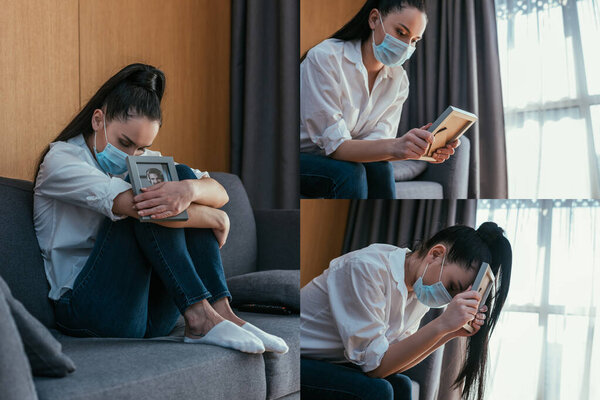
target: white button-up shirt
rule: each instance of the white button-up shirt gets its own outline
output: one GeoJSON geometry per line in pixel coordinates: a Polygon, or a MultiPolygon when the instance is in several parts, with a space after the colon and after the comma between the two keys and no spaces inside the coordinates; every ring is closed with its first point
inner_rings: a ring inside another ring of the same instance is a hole
{"type": "Polygon", "coordinates": [[[348,253],[331,261],[329,268],[301,289],[301,355],[305,357],[333,362],[350,362],[360,366],[364,372],[372,371],[378,367],[390,344],[401,340],[413,334],[419,327],[420,321],[429,308],[418,301],[413,292],[409,296],[404,279],[404,267],[405,257],[408,250],[385,244],[373,244],[368,247],[348,253]]]}
{"type": "MultiPolygon", "coordinates": [[[[102,170],[86,144],[83,135],[79,135],[65,142],[61,141],[50,144],[50,149],[40,167],[34,190],[34,205],[33,216],[35,229],[44,262],[46,276],[50,285],[49,298],[58,300],[68,289],[72,289],[75,280],[85,264],[93,248],[98,230],[105,216],[114,221],[127,217],[116,215],[112,212],[113,200],[118,194],[131,189],[131,185],[123,180],[126,174],[111,176],[102,170]]],[[[147,150],[141,155],[150,156],[161,156],[160,152],[147,150]]],[[[194,171],[198,179],[208,175],[204,172],[194,171]]]]}
{"type": "Polygon", "coordinates": [[[370,140],[396,138],[403,105],[408,96],[409,90],[408,76],[402,66],[392,67],[384,66],[377,77],[371,93],[369,93],[368,74],[363,62],[360,41],[343,41],[336,39],[327,39],[310,50],[300,68],[300,112],[301,116],[300,127],[301,136],[300,141],[301,151],[323,155],[330,155],[346,140],[359,139],[370,140]]]}

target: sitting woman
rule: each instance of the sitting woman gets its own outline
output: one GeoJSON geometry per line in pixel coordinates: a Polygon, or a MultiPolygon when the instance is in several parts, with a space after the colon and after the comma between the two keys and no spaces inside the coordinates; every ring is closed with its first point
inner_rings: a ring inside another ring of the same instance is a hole
{"type": "MultiPolygon", "coordinates": [[[[373,198],[392,199],[396,197],[393,169],[390,161],[417,159],[426,154],[428,147],[433,141],[433,134],[427,130],[431,124],[413,129],[400,137],[396,137],[402,109],[409,92],[408,76],[402,66],[412,55],[425,30],[427,22],[424,0],[367,0],[359,12],[342,28],[328,39],[309,50],[301,64],[300,83],[301,100],[300,115],[300,160],[301,192],[303,196],[331,198],[373,198]]],[[[433,153],[434,163],[442,163],[452,155],[460,142],[455,141],[433,153]]]]}
{"type": "Polygon", "coordinates": [[[176,166],[180,181],[156,183],[134,198],[126,173],[127,155],[161,155],[148,149],[157,136],[162,119],[161,102],[165,87],[165,76],[160,70],[145,64],[133,64],[124,68],[102,85],[85,106],[48,147],[41,156],[34,187],[34,223],[50,287],[49,297],[54,301],[57,327],[67,335],[82,336],[146,338],[169,335],[181,314],[185,320],[185,342],[212,344],[250,353],[269,351],[284,353],[289,348],[282,339],[266,333],[235,315],[229,304],[231,297],[226,284],[220,252],[227,239],[230,224],[227,214],[219,209],[229,200],[225,189],[207,174],[180,164],[176,166]],[[164,218],[176,215],[187,209],[188,221],[169,221],[164,218]],[[151,216],[152,223],[140,223],[139,216],[151,216]]]}
{"type": "Polygon", "coordinates": [[[470,337],[465,363],[455,383],[460,386],[464,382],[464,399],[476,392],[479,400],[483,399],[483,392],[488,342],[508,293],[511,273],[512,253],[510,244],[503,234],[503,230],[494,223],[486,222],[476,230],[465,226],[454,226],[440,231],[415,251],[384,244],[373,244],[366,248],[351,252],[333,260],[325,271],[301,289],[301,390],[303,399],[333,399],[392,400],[411,398],[411,380],[400,373],[417,364],[442,345],[456,337],[470,337]],[[483,262],[488,263],[496,277],[496,289],[482,306],[480,293],[470,289],[483,262]],[[439,317],[420,328],[421,319],[429,309],[448,306],[439,317]],[[472,333],[462,328],[467,322],[473,329],[472,333]],[[490,317],[486,318],[487,309],[491,309],[490,317]]]}

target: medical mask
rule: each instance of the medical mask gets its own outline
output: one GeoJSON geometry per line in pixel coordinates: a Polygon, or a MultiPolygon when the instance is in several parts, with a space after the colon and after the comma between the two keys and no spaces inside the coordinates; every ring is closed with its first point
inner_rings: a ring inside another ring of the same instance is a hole
{"type": "Polygon", "coordinates": [[[429,264],[428,263],[423,274],[415,283],[413,286],[414,291],[418,300],[425,305],[431,308],[439,308],[444,306],[451,302],[452,297],[448,292],[441,281],[442,272],[445,260],[445,256],[444,255],[440,272],[439,281],[432,285],[424,285],[422,279],[428,268],[429,264]]]}
{"type": "Polygon", "coordinates": [[[374,55],[377,60],[387,66],[392,67],[399,66],[403,64],[411,57],[415,50],[415,47],[404,42],[386,33],[382,21],[381,14],[379,14],[382,29],[385,34],[384,40],[378,45],[375,44],[374,39],[374,31],[373,29],[372,42],[374,55]]]}
{"type": "Polygon", "coordinates": [[[117,175],[122,174],[127,171],[127,166],[126,159],[128,154],[120,150],[109,143],[107,138],[105,118],[103,117],[106,142],[107,143],[105,149],[101,152],[97,152],[96,147],[96,132],[94,132],[95,136],[94,141],[94,150],[98,164],[104,171],[113,175],[117,175]]]}

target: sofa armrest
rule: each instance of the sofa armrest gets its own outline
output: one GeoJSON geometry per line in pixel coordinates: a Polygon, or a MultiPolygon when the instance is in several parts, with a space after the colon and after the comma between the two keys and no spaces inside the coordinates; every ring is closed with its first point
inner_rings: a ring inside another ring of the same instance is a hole
{"type": "Polygon", "coordinates": [[[258,251],[258,259],[257,266],[259,271],[263,270],[282,269],[300,269],[300,214],[299,210],[275,210],[254,210],[257,231],[258,251]]]}
{"type": "Polygon", "coordinates": [[[461,138],[461,144],[456,150],[455,155],[442,164],[430,164],[425,171],[421,175],[417,177],[417,181],[430,181],[440,183],[443,187],[444,199],[464,199],[468,197],[469,164],[470,162],[470,140],[463,135],[461,138]]]}

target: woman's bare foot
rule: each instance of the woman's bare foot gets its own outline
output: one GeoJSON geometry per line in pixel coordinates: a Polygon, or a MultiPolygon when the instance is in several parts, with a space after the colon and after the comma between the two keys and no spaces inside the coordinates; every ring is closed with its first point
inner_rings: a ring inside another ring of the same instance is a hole
{"type": "Polygon", "coordinates": [[[243,325],[247,322],[240,318],[235,314],[231,308],[227,296],[216,301],[212,306],[217,313],[223,318],[232,322],[239,326],[243,325]]]}
{"type": "Polygon", "coordinates": [[[219,315],[206,299],[194,304],[187,309],[184,314],[185,324],[185,337],[195,338],[204,336],[216,325],[225,319],[219,315]]]}

